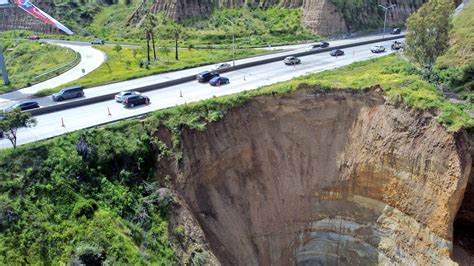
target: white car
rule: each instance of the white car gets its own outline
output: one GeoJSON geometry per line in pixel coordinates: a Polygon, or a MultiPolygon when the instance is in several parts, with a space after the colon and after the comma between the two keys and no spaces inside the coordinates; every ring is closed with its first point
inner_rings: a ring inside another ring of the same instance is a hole
{"type": "Polygon", "coordinates": [[[125,99],[126,98],[133,95],[140,95],[140,92],[132,91],[123,91],[115,95],[115,98],[116,102],[123,102],[125,99]]]}
{"type": "Polygon", "coordinates": [[[380,53],[385,51],[385,47],[381,45],[376,45],[372,47],[371,48],[371,52],[374,53],[380,53]]]}
{"type": "Polygon", "coordinates": [[[294,56],[289,56],[284,59],[284,63],[287,65],[294,65],[302,63],[300,62],[302,61],[298,58],[294,56]]]}
{"type": "Polygon", "coordinates": [[[222,63],[215,65],[213,69],[211,70],[216,71],[224,69],[231,67],[231,64],[229,63],[222,63]]]}

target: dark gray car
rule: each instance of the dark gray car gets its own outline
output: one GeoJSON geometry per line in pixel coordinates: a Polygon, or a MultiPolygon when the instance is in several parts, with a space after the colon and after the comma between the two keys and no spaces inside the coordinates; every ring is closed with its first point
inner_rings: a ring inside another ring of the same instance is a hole
{"type": "Polygon", "coordinates": [[[84,94],[83,87],[78,86],[76,87],[72,87],[63,89],[57,93],[54,93],[52,96],[53,101],[60,101],[73,98],[76,98],[84,96],[84,94]]]}

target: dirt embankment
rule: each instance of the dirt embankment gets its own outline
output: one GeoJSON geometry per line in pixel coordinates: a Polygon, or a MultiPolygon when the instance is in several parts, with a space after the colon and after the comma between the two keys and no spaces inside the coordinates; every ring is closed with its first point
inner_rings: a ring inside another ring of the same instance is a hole
{"type": "Polygon", "coordinates": [[[453,224],[464,194],[471,166],[466,133],[449,134],[430,114],[387,103],[380,92],[373,91],[325,91],[307,88],[282,96],[259,96],[245,106],[229,112],[221,121],[209,124],[204,132],[186,129],[181,132],[183,158],[176,169],[170,172],[176,190],[184,199],[199,223],[214,254],[223,265],[274,265],[355,264],[362,265],[385,264],[451,264],[453,224]]]}

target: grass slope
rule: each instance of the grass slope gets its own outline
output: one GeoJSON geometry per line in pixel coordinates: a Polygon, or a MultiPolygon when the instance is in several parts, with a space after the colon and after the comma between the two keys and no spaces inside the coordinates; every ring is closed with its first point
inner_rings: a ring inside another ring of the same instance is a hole
{"type": "Polygon", "coordinates": [[[53,140],[20,147],[17,151],[1,151],[0,159],[0,265],[48,265],[77,264],[98,265],[102,263],[108,265],[168,265],[175,264],[175,256],[168,240],[168,230],[167,213],[172,199],[161,197],[157,190],[165,182],[155,178],[153,172],[154,159],[157,153],[150,144],[150,139],[141,125],[135,121],[123,123],[119,126],[78,133],[69,134],[53,140]]]}
{"type": "Polygon", "coordinates": [[[388,96],[415,108],[439,110],[438,120],[451,131],[474,126],[473,120],[459,106],[445,100],[432,85],[420,79],[414,66],[394,55],[357,63],[339,69],[314,74],[251,91],[202,101],[155,112],[143,123],[135,119],[115,124],[99,129],[83,130],[47,140],[20,146],[17,151],[9,150],[0,150],[0,242],[0,264],[41,264],[80,262],[91,258],[104,263],[135,265],[150,264],[167,265],[175,263],[174,252],[169,243],[167,226],[169,202],[156,193],[156,188],[167,185],[169,180],[154,175],[154,163],[161,154],[170,152],[152,137],[158,125],[164,124],[174,132],[173,143],[179,148],[179,132],[184,125],[204,131],[207,123],[219,120],[231,108],[243,105],[253,97],[260,95],[284,94],[296,89],[302,84],[317,85],[327,89],[362,89],[378,84],[382,85],[388,96]]]}
{"type": "Polygon", "coordinates": [[[450,33],[451,45],[446,54],[438,59],[438,66],[443,68],[450,67],[462,67],[470,63],[474,58],[474,5],[471,1],[453,20],[453,28],[450,33]]]}
{"type": "Polygon", "coordinates": [[[453,91],[474,105],[474,3],[471,1],[453,20],[453,28],[450,33],[450,38],[451,40],[450,47],[444,55],[438,58],[436,65],[435,72],[439,80],[447,90],[453,91]]]}
{"type": "MultiPolygon", "coordinates": [[[[277,6],[273,6],[267,9],[248,7],[215,9],[209,17],[197,17],[185,20],[181,23],[184,27],[184,34],[180,42],[183,47],[220,48],[230,48],[232,44],[232,33],[235,32],[236,44],[238,48],[294,43],[306,41],[317,41],[321,38],[302,27],[302,10],[298,8],[285,8],[277,6]],[[226,18],[231,18],[235,24],[234,28],[226,18]]],[[[145,35],[142,28],[135,25],[127,25],[127,21],[141,1],[133,1],[129,6],[121,2],[111,5],[99,5],[91,2],[74,8],[85,18],[81,22],[77,15],[64,12],[57,13],[59,17],[78,34],[71,36],[53,36],[57,38],[91,40],[96,38],[105,39],[109,42],[118,43],[144,43],[145,35]]],[[[168,45],[172,44],[173,36],[162,34],[163,30],[157,30],[159,40],[168,45]]],[[[64,3],[60,6],[69,5],[71,3],[64,3]]]]}
{"type": "MultiPolygon", "coordinates": [[[[75,52],[70,49],[54,45],[44,43],[28,41],[14,41],[9,37],[0,35],[0,42],[3,48],[7,66],[7,69],[11,83],[9,86],[5,85],[1,81],[0,88],[0,93],[8,92],[17,89],[25,87],[30,84],[41,81],[41,80],[32,81],[34,77],[67,64],[75,58],[75,52]]],[[[69,69],[63,69],[63,73],[69,69]]]]}

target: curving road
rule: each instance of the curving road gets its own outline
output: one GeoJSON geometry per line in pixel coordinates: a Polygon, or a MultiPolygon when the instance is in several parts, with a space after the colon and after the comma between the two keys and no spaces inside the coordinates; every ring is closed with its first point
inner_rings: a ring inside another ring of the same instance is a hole
{"type": "MultiPolygon", "coordinates": [[[[370,53],[370,47],[376,44],[371,44],[345,49],[346,55],[338,57],[331,57],[328,53],[324,53],[301,57],[302,64],[295,66],[287,66],[280,62],[276,62],[222,74],[230,79],[231,84],[219,87],[214,87],[194,81],[145,93],[151,100],[151,104],[130,109],[125,108],[112,100],[48,114],[37,116],[38,124],[35,128],[22,129],[18,130],[18,145],[59,135],[80,129],[108,123],[126,118],[144,114],[156,110],[213,97],[231,94],[253,89],[278,82],[288,80],[298,76],[335,68],[350,64],[357,61],[361,61],[385,55],[389,53],[376,54],[370,53]],[[61,125],[64,120],[64,126],[61,125]]],[[[10,143],[5,139],[0,141],[0,147],[9,147],[10,143]]],[[[122,83],[116,83],[116,89],[130,89],[133,87],[121,86],[122,83]]],[[[392,41],[377,43],[389,48],[392,41]]],[[[88,88],[85,93],[90,93],[88,88]]]]}
{"type": "Polygon", "coordinates": [[[53,88],[75,80],[91,72],[97,68],[106,60],[106,56],[103,52],[88,45],[88,46],[72,44],[65,42],[51,41],[45,41],[47,42],[69,48],[81,54],[81,59],[80,63],[71,69],[58,76],[55,77],[26,88],[0,95],[0,108],[4,108],[20,100],[28,97],[43,89],[53,88]]]}

